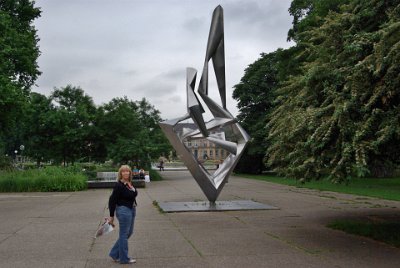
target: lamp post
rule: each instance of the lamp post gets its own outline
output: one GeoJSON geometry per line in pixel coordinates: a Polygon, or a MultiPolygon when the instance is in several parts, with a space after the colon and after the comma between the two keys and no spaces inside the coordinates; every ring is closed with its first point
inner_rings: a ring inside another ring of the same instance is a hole
{"type": "Polygon", "coordinates": [[[23,152],[25,148],[25,146],[24,145],[20,145],[20,148],[19,146],[21,153],[21,166],[23,170],[24,168],[24,163],[23,156],[23,152]]]}
{"type": "Polygon", "coordinates": [[[14,153],[15,153],[15,157],[14,162],[15,160],[15,167],[17,167],[17,156],[18,150],[15,150],[14,153]]]}

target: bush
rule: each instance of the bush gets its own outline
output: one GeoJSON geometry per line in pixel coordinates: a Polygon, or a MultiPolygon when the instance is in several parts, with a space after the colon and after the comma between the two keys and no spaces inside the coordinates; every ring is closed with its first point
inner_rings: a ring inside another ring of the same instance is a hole
{"type": "Polygon", "coordinates": [[[82,173],[74,168],[51,167],[47,167],[43,169],[16,171],[0,172],[0,192],[50,192],[54,191],[58,192],[65,191],[77,191],[87,189],[87,179],[82,173]]]}
{"type": "Polygon", "coordinates": [[[13,169],[12,160],[9,156],[6,156],[0,155],[0,170],[11,170],[13,169]]]}
{"type": "Polygon", "coordinates": [[[118,168],[109,164],[105,163],[104,164],[88,163],[76,163],[72,166],[67,167],[73,169],[77,172],[82,172],[82,174],[86,176],[87,180],[96,180],[97,172],[113,172],[113,171],[117,172],[118,168]]]}
{"type": "Polygon", "coordinates": [[[162,177],[159,172],[150,168],[149,170],[149,174],[151,181],[161,181],[162,179],[162,177]]]}
{"type": "Polygon", "coordinates": [[[261,174],[264,169],[265,171],[265,167],[263,162],[264,156],[263,154],[257,154],[251,155],[246,152],[248,151],[245,151],[235,168],[234,172],[238,173],[253,174],[261,174]]]}

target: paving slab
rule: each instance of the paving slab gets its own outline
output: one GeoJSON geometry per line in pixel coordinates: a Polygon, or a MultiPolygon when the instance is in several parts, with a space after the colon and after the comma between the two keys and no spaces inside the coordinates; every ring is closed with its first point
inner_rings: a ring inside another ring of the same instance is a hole
{"type": "MultiPolygon", "coordinates": [[[[203,202],[207,201],[196,182],[187,171],[164,171],[164,181],[148,183],[146,188],[139,190],[137,213],[133,237],[129,241],[130,254],[138,259],[135,267],[341,267],[400,267],[400,249],[376,241],[327,228],[326,224],[335,219],[372,219],[389,218],[400,219],[400,202],[292,187],[232,176],[220,195],[219,200],[250,200],[280,208],[275,210],[162,213],[153,202],[203,202]]],[[[89,191],[61,193],[0,193],[0,267],[122,267],[107,256],[118,235],[118,228],[113,232],[95,239],[94,234],[108,212],[107,204],[111,189],[93,189],[89,191]]]]}
{"type": "Polygon", "coordinates": [[[217,201],[213,203],[208,201],[186,202],[161,202],[157,204],[163,212],[171,213],[178,212],[197,212],[201,211],[208,212],[228,211],[247,210],[265,210],[280,209],[270,205],[264,204],[250,200],[237,200],[227,201],[217,201]]]}

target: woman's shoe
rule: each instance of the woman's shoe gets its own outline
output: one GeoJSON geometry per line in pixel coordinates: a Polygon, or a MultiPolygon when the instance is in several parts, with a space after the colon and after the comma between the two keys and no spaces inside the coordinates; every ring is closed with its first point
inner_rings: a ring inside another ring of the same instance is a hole
{"type": "Polygon", "coordinates": [[[113,261],[114,262],[118,263],[119,261],[119,259],[115,259],[111,257],[113,261]]]}
{"type": "Polygon", "coordinates": [[[132,258],[130,258],[129,261],[130,265],[132,263],[136,263],[136,259],[132,258]]]}

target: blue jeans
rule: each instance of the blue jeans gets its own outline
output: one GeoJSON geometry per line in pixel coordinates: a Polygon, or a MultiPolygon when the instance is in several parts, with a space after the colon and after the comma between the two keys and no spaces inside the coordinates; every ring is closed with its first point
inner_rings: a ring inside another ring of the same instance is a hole
{"type": "Polygon", "coordinates": [[[110,251],[109,256],[114,259],[119,259],[120,263],[129,263],[128,250],[128,240],[131,236],[133,234],[134,222],[136,214],[136,208],[134,207],[131,209],[127,207],[123,206],[116,206],[116,216],[119,222],[119,237],[110,251]]]}

